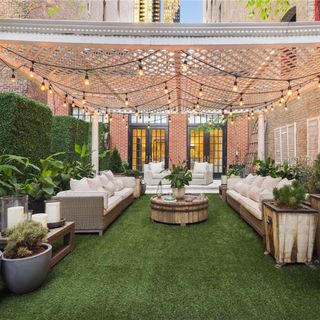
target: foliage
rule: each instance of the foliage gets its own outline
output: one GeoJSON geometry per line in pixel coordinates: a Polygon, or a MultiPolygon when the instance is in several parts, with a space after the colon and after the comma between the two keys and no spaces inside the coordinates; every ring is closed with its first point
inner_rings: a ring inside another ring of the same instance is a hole
{"type": "Polygon", "coordinates": [[[282,178],[286,178],[290,180],[292,179],[299,180],[302,178],[303,174],[303,169],[301,165],[299,164],[291,164],[287,161],[284,161],[282,164],[277,167],[277,171],[276,172],[277,176],[282,178]]]}
{"type": "Polygon", "coordinates": [[[30,256],[35,252],[41,248],[42,243],[46,241],[47,233],[48,233],[47,229],[43,227],[40,223],[32,221],[20,223],[18,225],[8,230],[8,241],[5,250],[5,257],[14,259],[17,258],[22,258],[30,256]]]}
{"type": "Polygon", "coordinates": [[[110,170],[113,172],[118,173],[123,172],[123,169],[121,157],[119,151],[115,148],[114,148],[111,153],[110,158],[109,170],[110,170]]]}
{"type": "Polygon", "coordinates": [[[88,143],[89,132],[89,128],[90,124],[82,120],[80,120],[70,116],[53,116],[52,127],[51,152],[54,153],[63,152],[60,157],[61,160],[70,161],[72,162],[77,156],[75,153],[75,144],[82,145],[88,143]]]}
{"type": "Polygon", "coordinates": [[[226,174],[227,174],[228,177],[232,176],[230,175],[240,176],[241,174],[241,170],[237,168],[231,168],[229,169],[228,169],[226,174]]]}
{"type": "Polygon", "coordinates": [[[29,158],[31,162],[37,164],[39,163],[39,159],[47,157],[50,153],[51,128],[52,122],[52,112],[48,107],[41,103],[13,93],[0,93],[0,152],[3,154],[10,154],[19,156],[29,158]]]}
{"type": "Polygon", "coordinates": [[[312,170],[309,181],[308,182],[308,188],[311,194],[312,193],[319,194],[320,192],[320,154],[318,154],[316,159],[315,159],[313,163],[312,170]]]}
{"type": "Polygon", "coordinates": [[[127,162],[123,162],[122,165],[122,169],[123,173],[125,176],[138,177],[142,175],[141,171],[137,170],[129,169],[129,164],[127,162]]]}
{"type": "Polygon", "coordinates": [[[189,185],[189,183],[192,179],[192,175],[191,171],[189,171],[187,167],[186,162],[182,162],[177,164],[173,164],[171,171],[171,173],[163,178],[170,181],[172,189],[173,188],[182,188],[186,185],[189,185]]]}
{"type": "Polygon", "coordinates": [[[274,198],[279,206],[291,208],[298,208],[305,199],[306,195],[306,190],[303,185],[299,182],[298,181],[294,181],[291,186],[285,186],[281,188],[274,188],[273,191],[274,198]]]}
{"type": "Polygon", "coordinates": [[[228,120],[228,118],[224,118],[223,120],[219,118],[215,118],[205,123],[201,124],[196,128],[199,130],[209,131],[212,130],[219,129],[223,128],[226,124],[228,120]]]}
{"type": "Polygon", "coordinates": [[[275,161],[269,157],[265,160],[267,161],[258,160],[254,161],[254,164],[257,168],[257,174],[263,176],[270,176],[274,178],[277,177],[277,170],[275,165],[275,161]]]}
{"type": "Polygon", "coordinates": [[[249,17],[253,17],[258,14],[262,20],[272,19],[276,17],[280,14],[285,14],[293,3],[294,2],[296,2],[292,0],[238,0],[246,3],[246,6],[249,11],[249,17]]]}

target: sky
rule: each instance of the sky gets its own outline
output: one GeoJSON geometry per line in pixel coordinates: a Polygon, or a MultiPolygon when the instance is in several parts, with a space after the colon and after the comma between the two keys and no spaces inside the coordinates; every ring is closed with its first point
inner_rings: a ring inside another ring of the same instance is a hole
{"type": "Polygon", "coordinates": [[[182,23],[202,23],[202,11],[203,1],[201,0],[181,0],[181,4],[180,21],[182,23]]]}

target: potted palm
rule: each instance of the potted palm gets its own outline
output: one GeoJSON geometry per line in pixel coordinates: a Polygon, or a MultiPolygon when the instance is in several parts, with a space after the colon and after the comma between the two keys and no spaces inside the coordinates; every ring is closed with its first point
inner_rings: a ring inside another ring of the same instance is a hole
{"type": "Polygon", "coordinates": [[[185,193],[185,185],[189,185],[189,183],[192,179],[192,173],[188,169],[185,162],[181,162],[183,163],[173,164],[172,169],[170,174],[163,178],[169,180],[171,185],[173,196],[177,199],[181,199],[184,197],[185,193]]]}
{"type": "Polygon", "coordinates": [[[275,258],[278,268],[284,264],[298,262],[307,264],[311,263],[312,259],[316,227],[318,217],[317,211],[304,204],[306,194],[306,190],[300,182],[294,181],[291,186],[285,186],[281,188],[273,190],[274,201],[264,202],[263,205],[264,220],[266,240],[266,247],[267,253],[271,253],[275,258]]]}
{"type": "Polygon", "coordinates": [[[19,224],[13,228],[9,229],[8,232],[7,244],[2,256],[2,265],[1,272],[6,285],[12,293],[20,294],[30,292],[38,288],[44,281],[49,271],[52,252],[52,248],[50,244],[45,243],[48,231],[39,223],[32,221],[28,221],[19,224]]]}

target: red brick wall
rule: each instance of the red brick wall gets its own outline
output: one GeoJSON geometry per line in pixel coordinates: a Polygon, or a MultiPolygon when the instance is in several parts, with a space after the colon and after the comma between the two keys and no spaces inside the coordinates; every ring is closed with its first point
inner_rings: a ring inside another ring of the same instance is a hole
{"type": "Polygon", "coordinates": [[[53,113],[53,114],[58,115],[69,115],[69,107],[64,107],[63,104],[64,98],[62,98],[59,96],[55,94],[48,94],[48,100],[47,102],[53,113]]]}
{"type": "Polygon", "coordinates": [[[120,154],[123,161],[128,161],[128,134],[129,136],[128,128],[126,128],[126,122],[128,122],[128,117],[126,114],[125,119],[127,120],[123,121],[122,118],[123,116],[120,114],[113,114],[112,116],[112,120],[110,124],[110,140],[111,148],[117,148],[120,154]]]}
{"type": "Polygon", "coordinates": [[[246,161],[246,157],[248,150],[248,141],[249,125],[248,121],[247,116],[243,115],[245,116],[240,116],[236,118],[233,124],[228,121],[227,130],[227,169],[230,164],[235,164],[236,160],[236,151],[238,151],[239,157],[239,164],[244,164],[246,161]]]}
{"type": "Polygon", "coordinates": [[[292,101],[288,103],[288,109],[286,112],[283,107],[276,107],[274,112],[268,112],[267,117],[266,146],[266,155],[274,159],[274,129],[282,126],[296,122],[296,143],[297,157],[302,157],[307,155],[307,119],[320,116],[320,89],[316,89],[303,94],[302,93],[301,99],[292,101]]]}
{"type": "Polygon", "coordinates": [[[171,121],[169,124],[169,162],[169,166],[180,161],[183,161],[187,159],[187,114],[175,114],[171,116],[171,121]]]}

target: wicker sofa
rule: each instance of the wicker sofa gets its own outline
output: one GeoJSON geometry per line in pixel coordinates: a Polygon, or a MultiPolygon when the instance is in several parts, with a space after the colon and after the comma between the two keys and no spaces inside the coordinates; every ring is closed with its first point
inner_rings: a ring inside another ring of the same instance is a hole
{"type": "Polygon", "coordinates": [[[280,188],[285,185],[289,185],[293,182],[287,179],[275,178],[270,177],[254,176],[250,174],[245,178],[241,178],[237,177],[233,178],[229,178],[227,183],[226,200],[230,207],[232,207],[258,234],[264,238],[265,235],[263,218],[262,201],[273,200],[273,194],[272,192],[274,188],[280,188]]]}
{"type": "Polygon", "coordinates": [[[71,183],[71,190],[60,192],[54,198],[61,202],[61,214],[66,220],[75,221],[75,231],[78,233],[97,233],[101,236],[106,228],[134,201],[134,195],[135,179],[132,177],[116,177],[102,173],[94,178],[90,179],[84,178],[76,182],[73,180],[71,183]],[[117,185],[114,189],[112,193],[112,185],[117,185]]]}

